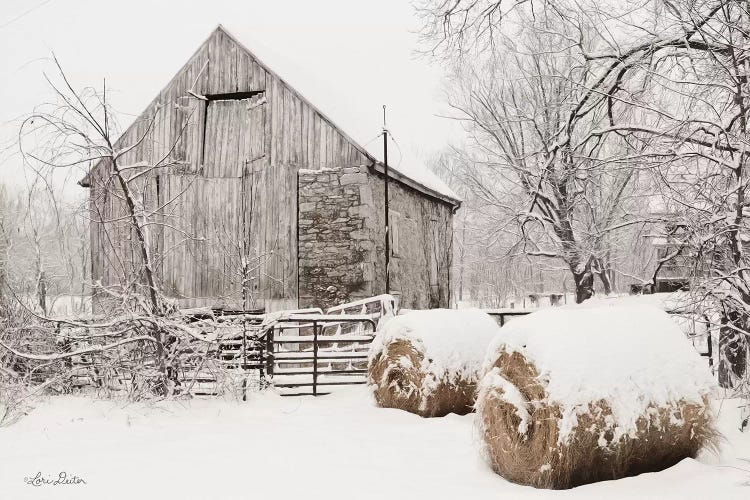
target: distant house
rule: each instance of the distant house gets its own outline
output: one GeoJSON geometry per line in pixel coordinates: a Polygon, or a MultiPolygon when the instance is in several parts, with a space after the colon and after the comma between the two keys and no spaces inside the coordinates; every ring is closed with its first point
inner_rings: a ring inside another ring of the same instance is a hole
{"type": "MultiPolygon", "coordinates": [[[[275,309],[330,305],[385,292],[386,270],[384,208],[384,166],[232,36],[220,25],[118,140],[117,149],[132,148],[121,160],[124,165],[166,157],[165,166],[143,176],[140,194],[144,208],[154,213],[150,241],[162,290],[184,306],[275,309]]],[[[460,202],[452,192],[428,176],[419,180],[390,168],[389,201],[391,228],[390,291],[399,293],[404,308],[448,307],[449,303],[452,230],[452,217],[460,202]]],[[[109,163],[100,161],[80,183],[90,188],[92,279],[107,288],[137,281],[140,268],[138,253],[133,251],[131,229],[123,218],[123,203],[112,183],[109,163]]],[[[95,304],[102,299],[101,288],[95,294],[95,304]]]]}
{"type": "Polygon", "coordinates": [[[653,293],[671,292],[689,289],[692,280],[695,276],[695,260],[692,255],[691,249],[681,247],[673,237],[658,237],[651,239],[656,256],[655,262],[657,266],[663,261],[658,269],[654,269],[653,293]]]}
{"type": "MultiPolygon", "coordinates": [[[[650,256],[646,253],[648,265],[646,271],[653,281],[647,284],[631,285],[631,293],[658,293],[671,292],[690,289],[691,284],[696,277],[704,276],[707,272],[704,265],[696,259],[696,249],[684,243],[689,239],[684,225],[677,221],[663,222],[654,234],[648,235],[647,240],[650,244],[650,256]]],[[[658,215],[667,219],[672,213],[659,213],[658,215]]]]}

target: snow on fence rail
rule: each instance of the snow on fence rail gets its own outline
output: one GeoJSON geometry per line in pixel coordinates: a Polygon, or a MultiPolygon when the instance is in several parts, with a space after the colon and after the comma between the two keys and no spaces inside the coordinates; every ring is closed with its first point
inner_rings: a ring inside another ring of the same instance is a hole
{"type": "Polygon", "coordinates": [[[338,315],[295,315],[285,318],[280,318],[267,333],[270,374],[274,386],[282,391],[282,395],[316,395],[327,394],[318,389],[322,386],[329,390],[333,386],[360,384],[366,383],[365,375],[369,345],[374,339],[377,321],[367,315],[338,315]],[[295,331],[297,335],[283,335],[284,331],[295,331]],[[347,333],[341,331],[347,327],[355,327],[347,333]]]}
{"type": "Polygon", "coordinates": [[[366,315],[371,318],[378,321],[386,320],[396,314],[398,307],[397,301],[393,295],[385,294],[376,296],[332,307],[327,310],[327,315],[340,314],[351,314],[366,315]]]}
{"type": "MultiPolygon", "coordinates": [[[[274,385],[283,390],[304,388],[314,395],[321,394],[317,387],[365,382],[367,352],[381,318],[393,316],[395,299],[388,294],[332,307],[324,314],[320,308],[303,309],[262,314],[257,311],[217,311],[197,309],[183,311],[178,319],[200,336],[213,339],[209,342],[196,340],[183,344],[169,369],[175,392],[199,395],[213,395],[225,391],[229,385],[239,387],[243,394],[252,386],[274,385]]],[[[129,352],[130,359],[121,359],[120,353],[94,352],[72,357],[65,362],[70,374],[70,389],[90,388],[123,391],[133,391],[137,371],[140,377],[154,367],[148,344],[134,346],[129,352]]],[[[83,340],[70,340],[85,338],[85,326],[72,326],[60,320],[56,325],[58,338],[69,339],[50,347],[55,350],[71,352],[95,343],[105,345],[112,340],[105,335],[83,340]]],[[[34,374],[41,382],[54,376],[48,365],[34,374]]]]}

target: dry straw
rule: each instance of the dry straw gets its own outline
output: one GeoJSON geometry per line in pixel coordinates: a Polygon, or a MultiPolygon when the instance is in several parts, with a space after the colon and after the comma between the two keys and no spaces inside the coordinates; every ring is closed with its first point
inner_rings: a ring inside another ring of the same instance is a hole
{"type": "Polygon", "coordinates": [[[434,374],[425,369],[430,363],[425,364],[425,354],[418,344],[406,339],[391,339],[385,343],[382,350],[371,359],[368,371],[368,377],[378,404],[383,407],[400,409],[426,417],[438,417],[453,413],[463,415],[473,411],[475,400],[477,377],[467,379],[456,373],[437,379],[434,374]]]}
{"type": "Polygon", "coordinates": [[[379,332],[370,349],[368,371],[369,381],[379,406],[402,409],[426,417],[439,417],[450,413],[465,414],[473,411],[477,385],[488,346],[500,330],[495,320],[483,311],[472,309],[459,310],[436,309],[410,312],[390,319],[379,332]]]}
{"type": "Polygon", "coordinates": [[[598,481],[614,479],[665,469],[688,457],[694,457],[703,447],[715,448],[718,437],[707,401],[701,403],[680,401],[664,406],[649,406],[636,422],[636,433],[615,439],[611,408],[606,400],[590,402],[587,412],[578,413],[578,422],[570,434],[560,441],[562,409],[559,404],[549,400],[545,381],[541,379],[535,366],[520,353],[500,350],[492,369],[481,383],[477,404],[479,429],[485,446],[486,459],[495,471],[510,481],[542,488],[563,489],[598,481]],[[498,376],[503,383],[497,385],[498,376]]]}

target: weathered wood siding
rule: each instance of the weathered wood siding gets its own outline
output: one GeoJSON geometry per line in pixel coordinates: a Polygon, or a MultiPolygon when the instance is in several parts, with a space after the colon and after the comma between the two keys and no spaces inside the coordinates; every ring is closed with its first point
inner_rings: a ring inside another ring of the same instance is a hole
{"type": "MultiPolygon", "coordinates": [[[[452,206],[427,196],[392,180],[389,184],[390,242],[391,256],[389,261],[390,291],[401,294],[401,307],[413,309],[444,308],[450,307],[450,274],[452,262],[452,206]]],[[[373,207],[377,224],[374,238],[376,246],[375,275],[378,283],[382,288],[377,289],[377,293],[384,293],[385,288],[384,187],[384,176],[372,173],[369,177],[373,195],[373,207]]]]}
{"type": "MultiPolygon", "coordinates": [[[[300,288],[298,226],[298,172],[362,168],[362,176],[372,176],[373,191],[381,184],[369,169],[374,161],[320,112],[220,27],[216,30],[117,141],[118,149],[133,148],[118,159],[120,166],[143,161],[161,166],[138,179],[138,198],[153,223],[149,225],[149,244],[160,286],[183,306],[263,307],[270,309],[298,306],[300,288]]],[[[450,219],[450,205],[393,183],[394,208],[416,227],[413,243],[419,250],[405,252],[392,274],[411,306],[447,305],[449,237],[445,238],[450,219]]],[[[140,286],[142,263],[126,211],[106,163],[102,162],[90,172],[92,220],[91,230],[93,279],[105,286],[140,286]]],[[[382,274],[376,267],[371,288],[376,294],[382,274]]],[[[370,241],[382,242],[382,229],[373,228],[370,241]]],[[[372,211],[382,214],[375,194],[372,211]]]]}
{"type": "MultiPolygon", "coordinates": [[[[157,213],[151,218],[160,223],[149,226],[150,244],[160,282],[169,295],[179,299],[183,306],[271,307],[297,305],[297,169],[337,168],[366,162],[366,157],[317,110],[249,53],[228,34],[219,27],[118,140],[118,149],[139,144],[117,161],[122,165],[143,161],[164,166],[142,177],[142,200],[157,213]],[[243,263],[248,267],[244,275],[248,290],[243,301],[243,263]],[[220,94],[239,94],[237,98],[220,94]]],[[[123,219],[116,223],[92,224],[92,276],[106,287],[135,281],[141,260],[134,245],[129,221],[123,219]]],[[[121,197],[111,192],[112,179],[104,162],[91,173],[91,209],[95,220],[111,221],[126,215],[121,197]]]]}

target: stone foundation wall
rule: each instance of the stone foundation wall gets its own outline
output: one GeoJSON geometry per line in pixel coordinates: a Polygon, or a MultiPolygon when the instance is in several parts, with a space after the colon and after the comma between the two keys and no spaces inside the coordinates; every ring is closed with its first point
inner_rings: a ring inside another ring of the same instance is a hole
{"type": "Polygon", "coordinates": [[[374,277],[375,246],[371,236],[375,221],[372,215],[372,190],[368,183],[367,167],[354,166],[336,170],[327,169],[318,171],[300,170],[298,180],[299,212],[299,307],[327,307],[380,293],[373,287],[374,277]]]}

